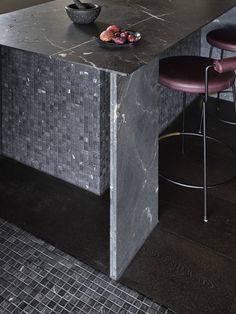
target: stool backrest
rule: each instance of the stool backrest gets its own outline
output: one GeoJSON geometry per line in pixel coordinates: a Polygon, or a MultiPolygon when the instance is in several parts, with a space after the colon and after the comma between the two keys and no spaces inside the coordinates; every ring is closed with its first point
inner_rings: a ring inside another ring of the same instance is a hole
{"type": "Polygon", "coordinates": [[[232,57],[228,58],[225,58],[221,60],[217,60],[213,62],[214,68],[217,72],[222,73],[226,72],[235,71],[236,69],[236,57],[232,57]]]}

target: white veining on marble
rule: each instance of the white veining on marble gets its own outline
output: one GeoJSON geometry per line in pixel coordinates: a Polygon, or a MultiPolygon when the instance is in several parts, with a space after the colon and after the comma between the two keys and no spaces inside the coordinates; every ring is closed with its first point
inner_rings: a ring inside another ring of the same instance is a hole
{"type": "Polygon", "coordinates": [[[117,205],[118,201],[117,196],[117,139],[117,110],[119,106],[117,103],[117,74],[111,72],[110,77],[110,151],[111,149],[110,158],[110,275],[112,279],[117,279],[118,274],[117,263],[118,263],[117,258],[117,247],[118,243],[117,234],[117,221],[118,217],[117,212],[117,205]]]}
{"type": "Polygon", "coordinates": [[[167,21],[161,17],[157,15],[155,15],[149,12],[143,10],[143,13],[145,13],[152,17],[153,18],[158,19],[156,20],[165,21],[163,22],[167,21]]]}
{"type": "Polygon", "coordinates": [[[143,107],[139,101],[137,99],[136,102],[135,102],[137,106],[143,113],[147,113],[151,115],[153,115],[153,111],[151,111],[147,109],[143,108],[143,107]]]}
{"type": "Polygon", "coordinates": [[[142,58],[135,54],[132,56],[136,58],[136,60],[138,60],[140,64],[147,64],[147,62],[142,59],[142,58]]]}
{"type": "Polygon", "coordinates": [[[120,108],[120,104],[115,104],[114,107],[114,112],[112,122],[115,123],[116,123],[116,122],[120,116],[120,110],[119,112],[120,108]]]}
{"type": "Polygon", "coordinates": [[[51,44],[53,46],[57,48],[59,48],[64,50],[67,48],[58,45],[56,44],[48,38],[46,34],[43,34],[43,35],[47,42],[51,44]]]}
{"type": "Polygon", "coordinates": [[[163,17],[171,15],[175,13],[175,11],[173,12],[171,12],[159,15],[155,15],[151,13],[144,10],[143,9],[143,13],[147,14],[153,18],[164,22],[168,22],[167,20],[163,18],[163,17]]]}
{"type": "Polygon", "coordinates": [[[153,17],[149,17],[147,18],[146,18],[142,20],[132,24],[128,24],[126,25],[130,28],[134,26],[136,26],[145,22],[151,19],[153,19],[153,17]]]}
{"type": "MultiPolygon", "coordinates": [[[[67,53],[62,53],[58,55],[61,56],[63,58],[65,58],[67,55],[67,53]]],[[[50,55],[50,57],[51,57],[51,56],[50,55]]]]}
{"type": "Polygon", "coordinates": [[[81,59],[86,63],[90,65],[94,68],[97,68],[95,64],[92,62],[88,60],[84,57],[80,55],[77,55],[75,56],[81,59]]]}
{"type": "Polygon", "coordinates": [[[152,223],[153,217],[152,218],[151,208],[150,207],[146,207],[145,210],[145,212],[150,222],[151,223],[152,223]]]}
{"type": "Polygon", "coordinates": [[[50,55],[50,57],[63,53],[67,52],[68,51],[74,52],[73,51],[73,49],[75,49],[79,47],[89,43],[93,41],[94,41],[94,39],[90,39],[90,40],[83,42],[74,46],[70,47],[58,52],[56,52],[50,55]]]}
{"type": "Polygon", "coordinates": [[[122,114],[122,121],[123,123],[127,123],[125,114],[122,114]]]}
{"type": "Polygon", "coordinates": [[[150,11],[152,10],[139,4],[136,5],[142,9],[144,9],[150,11]]]}

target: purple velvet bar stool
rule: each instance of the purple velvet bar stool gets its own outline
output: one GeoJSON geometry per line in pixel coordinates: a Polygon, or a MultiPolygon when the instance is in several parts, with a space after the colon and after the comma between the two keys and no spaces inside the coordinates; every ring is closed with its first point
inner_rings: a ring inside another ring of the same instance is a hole
{"type": "MultiPolygon", "coordinates": [[[[224,55],[224,51],[236,52],[236,26],[235,28],[231,27],[226,27],[224,28],[216,29],[209,32],[206,37],[207,41],[208,42],[210,46],[209,57],[212,58],[213,49],[215,48],[220,49],[220,58],[223,59],[224,55]]],[[[236,125],[236,121],[234,121],[226,120],[228,119],[219,118],[219,120],[225,123],[233,125],[236,125]]],[[[236,105],[234,109],[235,111],[235,120],[236,120],[236,105]]],[[[220,97],[220,91],[217,98],[219,99],[220,97]]]]}
{"type": "Polygon", "coordinates": [[[221,50],[221,59],[223,59],[225,49],[227,51],[236,52],[236,27],[234,28],[222,28],[213,30],[208,33],[206,37],[207,41],[210,45],[210,50],[209,55],[210,59],[212,57],[213,49],[217,48],[221,50]]]}
{"type": "MultiPolygon", "coordinates": [[[[160,60],[159,69],[159,83],[173,90],[183,92],[183,120],[182,131],[166,134],[160,137],[161,141],[173,136],[182,136],[182,151],[184,154],[184,142],[185,136],[199,136],[203,138],[203,185],[191,185],[176,181],[160,173],[160,176],[172,183],[185,187],[195,188],[203,190],[204,207],[204,222],[208,222],[207,207],[207,188],[214,187],[207,184],[207,138],[229,147],[228,145],[212,137],[207,136],[206,123],[206,106],[209,94],[222,91],[232,87],[234,96],[234,100],[236,103],[235,90],[235,75],[234,70],[236,70],[236,57],[223,59],[224,60],[216,60],[209,58],[194,56],[178,56],[176,57],[170,57],[160,60]],[[200,94],[202,97],[202,115],[201,122],[202,126],[200,132],[192,133],[186,133],[184,124],[185,120],[186,92],[200,94]]],[[[215,186],[226,182],[222,182],[214,185],[215,186]]]]}

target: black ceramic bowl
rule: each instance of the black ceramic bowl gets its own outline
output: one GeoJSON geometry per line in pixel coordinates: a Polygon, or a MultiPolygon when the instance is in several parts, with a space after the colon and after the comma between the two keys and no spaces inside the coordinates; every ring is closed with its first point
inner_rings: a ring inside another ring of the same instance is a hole
{"type": "Polygon", "coordinates": [[[85,6],[85,8],[79,8],[75,5],[77,4],[71,4],[65,7],[66,12],[69,17],[74,23],[81,24],[88,24],[94,22],[98,16],[101,10],[101,7],[98,5],[90,3],[86,3],[85,6]]]}

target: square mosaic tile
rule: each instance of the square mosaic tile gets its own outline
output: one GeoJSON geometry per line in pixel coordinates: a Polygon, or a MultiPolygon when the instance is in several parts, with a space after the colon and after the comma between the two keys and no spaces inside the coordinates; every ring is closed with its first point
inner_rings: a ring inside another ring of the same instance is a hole
{"type": "Polygon", "coordinates": [[[77,313],[94,314],[98,313],[123,314],[175,314],[165,307],[156,303],[119,283],[112,280],[103,274],[52,246],[37,238],[17,227],[1,219],[0,220],[0,314],[38,314],[55,313],[60,314],[77,313]]]}
{"type": "Polygon", "coordinates": [[[53,60],[46,56],[1,46],[0,50],[1,60],[1,80],[2,138],[2,151],[4,155],[80,187],[100,195],[106,190],[109,184],[109,75],[94,68],[90,69],[86,66],[58,60],[53,60]]]}

